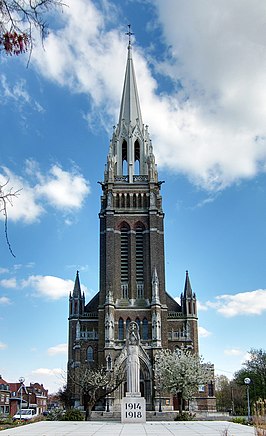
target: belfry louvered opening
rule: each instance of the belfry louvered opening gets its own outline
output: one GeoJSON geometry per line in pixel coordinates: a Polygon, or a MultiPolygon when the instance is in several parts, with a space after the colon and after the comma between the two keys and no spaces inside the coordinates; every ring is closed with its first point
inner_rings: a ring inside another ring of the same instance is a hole
{"type": "Polygon", "coordinates": [[[139,298],[143,298],[144,296],[144,258],[143,249],[144,245],[143,234],[143,227],[139,226],[136,229],[136,271],[137,293],[137,297],[139,298]]]}
{"type": "Polygon", "coordinates": [[[129,242],[128,240],[129,230],[127,226],[122,226],[121,229],[121,286],[122,298],[128,298],[128,290],[129,270],[129,266],[128,262],[129,254],[129,242]]]}

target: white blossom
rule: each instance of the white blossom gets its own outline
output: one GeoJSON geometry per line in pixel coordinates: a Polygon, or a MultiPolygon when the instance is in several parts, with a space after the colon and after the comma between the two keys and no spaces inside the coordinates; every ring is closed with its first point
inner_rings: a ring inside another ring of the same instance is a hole
{"type": "Polygon", "coordinates": [[[193,353],[189,350],[184,350],[178,349],[174,351],[166,350],[159,351],[156,355],[155,360],[154,370],[156,386],[157,390],[170,392],[175,395],[179,395],[182,400],[189,400],[195,396],[199,385],[208,383],[212,378],[210,366],[211,365],[203,363],[203,358],[193,353]]]}

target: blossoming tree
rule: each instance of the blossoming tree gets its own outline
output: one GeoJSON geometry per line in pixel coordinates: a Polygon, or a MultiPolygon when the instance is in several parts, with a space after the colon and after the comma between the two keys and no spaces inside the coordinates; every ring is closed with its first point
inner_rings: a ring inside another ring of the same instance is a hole
{"type": "Polygon", "coordinates": [[[173,352],[169,350],[161,350],[156,354],[154,368],[156,387],[158,392],[169,392],[175,395],[179,398],[179,408],[180,414],[184,409],[184,402],[192,399],[195,395],[199,386],[207,383],[211,380],[212,376],[210,365],[204,363],[202,357],[192,353],[190,350],[177,349],[173,352]]]}

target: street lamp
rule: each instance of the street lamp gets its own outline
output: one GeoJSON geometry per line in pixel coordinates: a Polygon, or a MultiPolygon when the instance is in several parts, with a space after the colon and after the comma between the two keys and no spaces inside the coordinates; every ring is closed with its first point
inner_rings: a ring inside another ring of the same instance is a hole
{"type": "Polygon", "coordinates": [[[162,404],[161,393],[160,384],[159,386],[155,386],[154,388],[157,392],[159,399],[158,397],[159,403],[158,411],[161,412],[162,412],[162,404]]]}
{"type": "Polygon", "coordinates": [[[21,414],[22,404],[23,384],[25,380],[25,378],[24,377],[20,377],[19,379],[20,385],[21,383],[20,390],[20,423],[21,421],[21,414]]]}
{"type": "MultiPolygon", "coordinates": [[[[110,398],[109,385],[109,381],[105,388],[106,392],[106,412],[110,413],[110,398]]],[[[110,361],[107,357],[107,367],[106,371],[108,375],[110,381],[111,370],[111,366],[110,361]]]]}
{"type": "Polygon", "coordinates": [[[248,423],[250,420],[250,403],[249,388],[251,381],[251,379],[247,377],[247,378],[244,379],[244,382],[247,388],[247,399],[248,415],[248,423]]]}
{"type": "Polygon", "coordinates": [[[107,392],[106,403],[107,401],[106,408],[106,412],[109,413],[110,411],[109,396],[109,392],[107,392]]]}

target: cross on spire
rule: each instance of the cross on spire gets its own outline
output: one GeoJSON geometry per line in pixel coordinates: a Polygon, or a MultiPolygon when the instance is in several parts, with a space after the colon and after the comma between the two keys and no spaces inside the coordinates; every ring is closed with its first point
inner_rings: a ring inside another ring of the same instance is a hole
{"type": "Polygon", "coordinates": [[[131,24],[128,24],[128,29],[129,29],[127,33],[125,34],[128,35],[129,39],[129,46],[131,46],[131,36],[135,34],[131,32],[131,24]]]}

